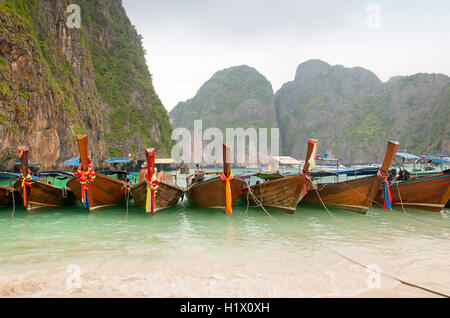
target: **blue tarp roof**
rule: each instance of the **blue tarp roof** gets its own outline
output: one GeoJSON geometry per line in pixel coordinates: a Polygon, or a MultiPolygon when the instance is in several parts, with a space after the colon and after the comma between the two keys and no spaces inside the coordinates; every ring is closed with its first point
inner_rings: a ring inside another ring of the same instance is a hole
{"type": "MultiPolygon", "coordinates": [[[[131,161],[131,159],[129,158],[112,158],[108,160],[105,162],[113,164],[116,163],[127,163],[131,161]]],[[[79,166],[81,165],[78,157],[74,158],[72,158],[63,163],[65,164],[63,165],[72,166],[79,166]]]]}
{"type": "Polygon", "coordinates": [[[407,153],[397,152],[396,155],[397,156],[401,157],[407,160],[413,160],[420,159],[420,157],[410,154],[407,153]]]}
{"type": "Polygon", "coordinates": [[[78,157],[75,157],[70,159],[65,162],[64,161],[64,165],[71,166],[79,166],[81,165],[78,157]]]}
{"type": "MultiPolygon", "coordinates": [[[[19,177],[20,175],[20,173],[8,172],[0,172],[0,178],[13,177],[19,177]]],[[[36,176],[32,175],[31,177],[36,180],[39,180],[40,178],[36,176]]]]}
{"type": "Polygon", "coordinates": [[[436,163],[450,163],[450,160],[446,159],[434,159],[433,162],[436,163]]]}
{"type": "Polygon", "coordinates": [[[108,163],[127,163],[131,161],[131,159],[129,158],[112,158],[106,161],[108,163]]]}
{"type": "MultiPolygon", "coordinates": [[[[28,162],[28,165],[34,166],[41,165],[40,163],[34,162],[28,162]]],[[[14,162],[15,165],[21,165],[21,162],[14,162]]]]}

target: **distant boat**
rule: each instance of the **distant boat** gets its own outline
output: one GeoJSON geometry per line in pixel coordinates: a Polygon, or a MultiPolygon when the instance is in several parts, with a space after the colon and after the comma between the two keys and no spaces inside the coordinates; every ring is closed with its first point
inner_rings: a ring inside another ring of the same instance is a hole
{"type": "Polygon", "coordinates": [[[249,188],[245,188],[243,197],[248,199],[252,204],[257,205],[261,204],[265,207],[274,208],[292,214],[294,213],[298,204],[303,198],[305,196],[308,179],[309,167],[309,161],[317,141],[315,140],[309,140],[308,145],[305,164],[302,173],[286,176],[272,177],[273,173],[260,173],[254,175],[266,181],[253,185],[249,188]]]}
{"type": "Polygon", "coordinates": [[[244,187],[246,183],[244,180],[238,177],[232,177],[230,158],[230,150],[224,143],[223,148],[223,158],[224,164],[222,172],[198,172],[193,175],[188,176],[186,179],[188,187],[186,191],[189,200],[199,207],[206,208],[218,208],[231,214],[231,209],[234,204],[242,195],[244,187]],[[222,175],[209,179],[204,178],[208,175],[222,175]]]}
{"type": "Polygon", "coordinates": [[[370,163],[355,163],[350,165],[350,168],[357,169],[374,168],[381,168],[381,166],[380,164],[370,163]]]}
{"type": "Polygon", "coordinates": [[[336,171],[343,170],[347,169],[347,167],[341,164],[340,159],[334,158],[324,158],[320,159],[316,159],[316,165],[314,170],[329,171],[336,171]]]}
{"type": "MultiPolygon", "coordinates": [[[[155,161],[155,148],[147,148],[145,151],[147,162],[147,180],[142,181],[131,188],[131,193],[134,200],[137,205],[143,208],[148,212],[154,213],[162,209],[169,208],[175,205],[180,200],[184,193],[183,189],[172,182],[170,178],[172,175],[167,174],[168,178],[163,178],[163,180],[158,180],[154,169],[155,161]],[[155,187],[154,192],[148,188],[153,186],[155,187]]],[[[164,176],[162,170],[160,175],[164,176]]]]}
{"type": "Polygon", "coordinates": [[[94,212],[98,209],[117,205],[124,201],[125,201],[129,186],[126,182],[98,173],[91,174],[90,160],[88,156],[88,137],[84,135],[76,136],[80,155],[81,166],[78,172],[79,176],[75,176],[70,179],[67,184],[77,198],[90,212],[94,212]]]}
{"type": "Polygon", "coordinates": [[[74,205],[76,202],[75,196],[71,190],[65,187],[59,187],[32,178],[29,172],[28,164],[29,150],[27,147],[20,147],[21,167],[21,175],[14,185],[14,187],[19,193],[28,212],[32,212],[38,209],[52,207],[60,207],[74,205]]]}
{"type": "MultiPolygon", "coordinates": [[[[302,202],[308,204],[314,204],[319,205],[323,203],[327,206],[333,206],[361,212],[366,212],[370,207],[374,199],[378,192],[378,188],[383,181],[383,177],[377,175],[373,175],[339,182],[332,183],[316,184],[310,183],[310,189],[308,193],[305,197],[302,202]]],[[[399,145],[398,142],[390,142],[389,140],[383,163],[380,170],[381,175],[387,176],[388,170],[392,162],[399,145]]]]}

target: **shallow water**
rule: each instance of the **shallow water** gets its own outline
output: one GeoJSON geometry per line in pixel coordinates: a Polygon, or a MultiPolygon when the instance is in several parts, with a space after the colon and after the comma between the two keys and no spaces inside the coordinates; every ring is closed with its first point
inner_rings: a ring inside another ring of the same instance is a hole
{"type": "Polygon", "coordinates": [[[125,205],[90,214],[79,205],[71,208],[42,210],[28,216],[24,208],[17,207],[12,218],[12,208],[0,208],[0,295],[37,297],[50,296],[93,296],[184,297],[270,297],[401,296],[431,297],[436,295],[410,287],[384,276],[379,280],[366,270],[340,256],[336,252],[366,265],[375,265],[385,272],[405,280],[450,295],[450,213],[448,209],[436,214],[409,210],[410,215],[422,221],[406,217],[400,209],[388,212],[380,208],[372,208],[367,215],[332,209],[332,217],[321,207],[299,206],[295,215],[290,215],[275,211],[269,211],[276,221],[259,208],[248,208],[244,201],[235,206],[232,217],[216,210],[199,209],[185,200],[175,207],[150,216],[131,202],[128,212],[125,205]]]}

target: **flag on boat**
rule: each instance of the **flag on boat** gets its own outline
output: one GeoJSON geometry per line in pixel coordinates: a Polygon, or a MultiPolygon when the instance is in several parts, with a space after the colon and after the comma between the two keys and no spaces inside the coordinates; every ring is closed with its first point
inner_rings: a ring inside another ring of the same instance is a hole
{"type": "Polygon", "coordinates": [[[315,168],[315,164],[317,148],[317,142],[315,142],[314,145],[313,151],[309,161],[309,165],[310,165],[309,169],[311,170],[315,168]]]}

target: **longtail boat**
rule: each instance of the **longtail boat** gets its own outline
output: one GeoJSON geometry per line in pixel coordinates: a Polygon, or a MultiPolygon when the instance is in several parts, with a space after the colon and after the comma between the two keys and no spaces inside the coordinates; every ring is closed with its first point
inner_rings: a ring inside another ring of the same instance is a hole
{"type": "Polygon", "coordinates": [[[37,209],[52,207],[59,207],[68,206],[76,204],[76,200],[72,191],[68,188],[64,187],[60,187],[46,183],[40,180],[36,180],[32,178],[28,166],[29,148],[25,147],[19,147],[19,156],[21,160],[20,176],[14,185],[14,187],[22,197],[23,203],[29,213],[37,209]]]}
{"type": "MultiPolygon", "coordinates": [[[[273,208],[292,214],[294,213],[298,204],[306,194],[308,190],[309,170],[311,153],[312,155],[314,148],[317,144],[317,140],[308,140],[308,144],[306,158],[302,172],[299,174],[284,176],[273,179],[268,179],[261,183],[253,185],[249,188],[245,188],[243,197],[248,199],[253,204],[257,205],[262,204],[264,207],[273,208]]],[[[264,174],[256,174],[259,178],[264,178],[264,174]]]]}
{"type": "MultiPolygon", "coordinates": [[[[392,182],[389,186],[393,206],[408,208],[433,212],[439,212],[448,204],[450,197],[450,174],[446,174],[442,173],[429,176],[412,178],[409,180],[392,182]]],[[[384,200],[384,193],[382,189],[380,189],[375,199],[376,202],[381,205],[384,200]]]]}
{"type": "Polygon", "coordinates": [[[80,160],[81,166],[76,172],[74,177],[69,180],[67,184],[81,203],[92,212],[94,212],[98,209],[111,206],[118,205],[126,199],[130,187],[128,183],[99,173],[97,175],[92,168],[90,159],[88,155],[88,137],[84,135],[76,136],[80,155],[80,160]]]}
{"type": "Polygon", "coordinates": [[[375,197],[382,182],[387,182],[387,172],[392,162],[399,145],[398,142],[389,141],[387,147],[383,163],[377,175],[369,176],[333,183],[316,184],[310,181],[310,189],[307,195],[303,198],[302,203],[311,204],[324,204],[330,206],[347,209],[364,213],[369,209],[375,197]]]}
{"type": "Polygon", "coordinates": [[[216,208],[224,210],[230,215],[232,212],[232,207],[236,201],[242,196],[244,187],[246,184],[245,180],[237,177],[233,177],[231,170],[231,150],[223,143],[223,172],[211,172],[213,173],[198,172],[193,175],[188,176],[186,180],[188,187],[186,192],[189,199],[191,201],[198,206],[204,208],[216,208]],[[204,179],[205,175],[215,175],[221,175],[210,179],[204,179]]]}
{"type": "Polygon", "coordinates": [[[131,193],[135,203],[139,206],[145,209],[147,213],[153,214],[160,210],[174,206],[184,194],[184,190],[173,182],[172,175],[165,174],[161,171],[157,177],[155,166],[154,168],[155,160],[155,148],[147,148],[145,151],[147,162],[147,178],[131,188],[131,193]]]}
{"type": "Polygon", "coordinates": [[[22,202],[20,196],[18,192],[15,188],[0,185],[0,206],[11,206],[14,204],[18,205],[22,202]]]}

